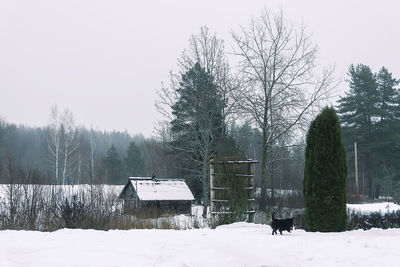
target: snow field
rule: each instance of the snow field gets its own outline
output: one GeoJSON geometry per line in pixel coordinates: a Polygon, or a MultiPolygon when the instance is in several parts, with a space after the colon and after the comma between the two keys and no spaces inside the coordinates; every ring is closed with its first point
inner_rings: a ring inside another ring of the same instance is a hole
{"type": "Polygon", "coordinates": [[[291,233],[286,232],[282,235],[271,235],[272,230],[269,226],[245,223],[233,223],[235,224],[220,226],[213,230],[209,229],[181,230],[117,230],[107,231],[62,229],[55,232],[5,231],[0,231],[0,266],[110,266],[294,266],[396,266],[400,258],[400,250],[397,245],[400,235],[400,229],[374,229],[367,231],[360,230],[340,233],[309,233],[302,230],[296,230],[291,233]]]}
{"type": "Polygon", "coordinates": [[[390,214],[391,212],[395,212],[400,210],[400,205],[390,202],[383,202],[379,203],[375,203],[355,204],[347,204],[347,209],[351,212],[353,212],[363,214],[368,214],[376,212],[378,212],[382,215],[386,214],[386,213],[390,214]]]}

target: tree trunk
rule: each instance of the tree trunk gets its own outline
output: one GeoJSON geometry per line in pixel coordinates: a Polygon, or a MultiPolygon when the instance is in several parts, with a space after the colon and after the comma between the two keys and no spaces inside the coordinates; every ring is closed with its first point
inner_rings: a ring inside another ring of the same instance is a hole
{"type": "Polygon", "coordinates": [[[263,132],[263,141],[262,160],[262,164],[261,169],[262,167],[261,180],[261,193],[259,206],[259,210],[264,211],[266,211],[267,199],[267,161],[268,157],[267,144],[267,134],[265,129],[263,132]]]}
{"type": "MultiPolygon", "coordinates": [[[[259,208],[262,211],[266,211],[267,199],[267,173],[268,151],[268,99],[266,99],[264,108],[263,125],[263,148],[262,157],[262,161],[261,190],[261,194],[259,208]]],[[[266,88],[264,88],[265,94],[266,92],[266,88]]]]}
{"type": "MultiPolygon", "coordinates": [[[[272,142],[270,145],[270,149],[271,161],[270,170],[271,192],[271,205],[273,206],[275,205],[274,184],[274,163],[275,157],[273,152],[274,148],[274,141],[272,141],[272,142]]],[[[272,103],[272,99],[270,98],[269,108],[270,110],[269,114],[270,116],[270,123],[272,131],[271,141],[272,140],[274,140],[274,134],[273,136],[274,126],[274,122],[273,111],[272,107],[273,107],[272,103]]]]}
{"type": "Polygon", "coordinates": [[[58,148],[55,153],[55,178],[57,183],[59,183],[59,153],[58,148]]]}
{"type": "Polygon", "coordinates": [[[202,174],[203,188],[203,217],[206,218],[207,214],[207,208],[209,204],[209,156],[209,140],[207,140],[203,152],[202,174]]]}
{"type": "Polygon", "coordinates": [[[77,184],[80,184],[82,179],[82,172],[81,167],[82,169],[82,164],[81,151],[79,151],[78,158],[78,177],[77,184]]]}
{"type": "Polygon", "coordinates": [[[65,146],[64,155],[64,163],[63,170],[62,181],[62,185],[65,185],[66,177],[66,173],[68,158],[68,153],[67,144],[65,144],[66,148],[65,146]]]}
{"type": "MultiPolygon", "coordinates": [[[[274,188],[275,190],[274,183],[274,157],[271,157],[272,161],[271,159],[270,173],[271,189],[271,205],[274,206],[275,204],[275,199],[274,188]]],[[[272,152],[272,147],[271,150],[271,155],[273,155],[272,152]]]]}

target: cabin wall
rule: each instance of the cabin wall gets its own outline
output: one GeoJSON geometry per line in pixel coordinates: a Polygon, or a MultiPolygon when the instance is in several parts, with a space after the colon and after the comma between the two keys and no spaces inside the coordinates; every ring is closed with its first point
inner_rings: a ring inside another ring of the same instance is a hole
{"type": "Polygon", "coordinates": [[[128,214],[132,214],[136,212],[151,212],[155,211],[159,214],[186,214],[191,215],[191,201],[142,201],[135,199],[124,199],[124,212],[128,214]]]}
{"type": "Polygon", "coordinates": [[[129,183],[128,187],[124,193],[124,199],[123,197],[124,203],[124,213],[128,213],[127,214],[134,212],[135,210],[136,209],[140,207],[140,200],[139,200],[136,192],[133,187],[131,183],[129,183]]]}
{"type": "Polygon", "coordinates": [[[189,201],[160,201],[159,204],[159,211],[163,213],[178,214],[187,214],[191,215],[191,202],[189,201]]]}

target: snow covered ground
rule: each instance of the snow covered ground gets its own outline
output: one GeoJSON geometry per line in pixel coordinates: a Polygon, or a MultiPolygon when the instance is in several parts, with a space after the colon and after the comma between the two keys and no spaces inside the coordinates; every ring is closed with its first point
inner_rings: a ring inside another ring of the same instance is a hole
{"type": "Polygon", "coordinates": [[[34,189],[40,188],[40,192],[45,195],[50,196],[52,192],[55,192],[61,194],[61,198],[69,198],[75,194],[84,194],[89,197],[91,188],[92,189],[99,192],[103,192],[104,196],[108,195],[112,195],[118,197],[124,186],[125,185],[115,185],[97,184],[92,187],[88,184],[72,185],[47,185],[25,184],[16,184],[12,185],[8,184],[0,184],[0,201],[6,201],[9,194],[10,189],[13,185],[13,190],[22,192],[21,196],[23,199],[25,191],[27,191],[28,195],[31,195],[34,189]]]}
{"type": "Polygon", "coordinates": [[[356,204],[347,204],[347,208],[351,214],[351,212],[353,212],[363,214],[368,214],[376,212],[378,212],[383,215],[387,213],[391,213],[400,210],[400,205],[390,202],[384,202],[380,203],[376,203],[356,204]]]}
{"type": "Polygon", "coordinates": [[[64,229],[54,232],[0,231],[0,266],[137,266],[396,266],[400,258],[400,251],[398,247],[398,241],[400,237],[400,229],[392,229],[388,230],[374,229],[367,231],[360,230],[340,233],[310,233],[300,230],[272,236],[270,226],[244,223],[236,223],[231,225],[221,226],[213,230],[209,229],[183,230],[130,230],[126,231],[116,230],[111,231],[77,230],[64,229]]]}

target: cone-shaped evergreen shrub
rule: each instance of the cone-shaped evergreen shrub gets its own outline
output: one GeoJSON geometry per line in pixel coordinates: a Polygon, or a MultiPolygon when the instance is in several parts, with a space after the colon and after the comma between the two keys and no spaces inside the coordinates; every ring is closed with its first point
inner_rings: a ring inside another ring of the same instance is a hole
{"type": "Polygon", "coordinates": [[[303,185],[303,191],[306,209],[305,215],[307,231],[334,232],[345,230],[346,224],[346,190],[345,190],[347,171],[345,153],[341,138],[341,129],[339,121],[335,111],[333,108],[326,107],[316,118],[311,124],[307,135],[306,158],[303,185]]]}

